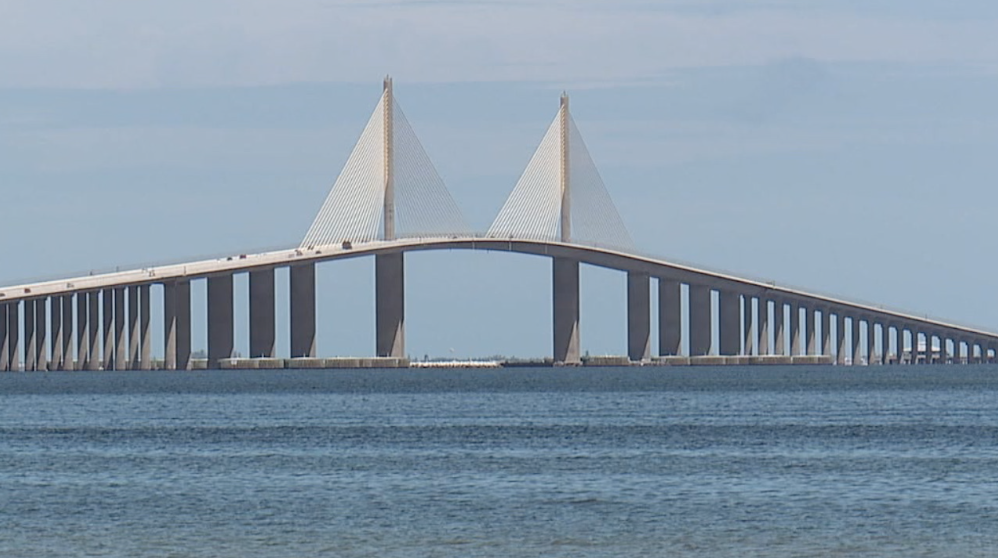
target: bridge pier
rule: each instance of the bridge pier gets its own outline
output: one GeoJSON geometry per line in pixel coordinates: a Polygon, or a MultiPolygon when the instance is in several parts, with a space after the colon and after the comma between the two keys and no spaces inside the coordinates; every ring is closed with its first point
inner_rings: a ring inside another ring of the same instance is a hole
{"type": "Polygon", "coordinates": [[[861,320],[859,317],[854,316],[850,318],[851,324],[851,343],[850,347],[852,352],[852,365],[859,365],[862,361],[862,351],[860,342],[861,336],[860,328],[861,320]]]}
{"type": "Polygon", "coordinates": [[[74,295],[70,293],[61,296],[61,328],[62,326],[61,360],[59,370],[68,371],[75,370],[75,364],[73,351],[74,321],[73,311],[74,305],[74,295]]]}
{"type": "Polygon", "coordinates": [[[126,338],[128,326],[125,322],[126,310],[126,293],[124,287],[115,287],[113,291],[114,317],[113,316],[114,344],[114,356],[113,363],[115,370],[123,370],[127,369],[128,360],[127,347],[127,338],[126,338]]]}
{"type": "Polygon", "coordinates": [[[790,357],[801,356],[802,346],[802,342],[800,312],[800,306],[798,302],[794,301],[790,301],[788,305],[789,307],[789,327],[791,336],[790,357]]]}
{"type": "Polygon", "coordinates": [[[784,329],[785,313],[785,301],[778,299],[774,299],[773,304],[773,328],[774,332],[773,347],[773,354],[780,356],[786,356],[786,334],[784,329]]]}
{"type": "Polygon", "coordinates": [[[250,358],[274,358],[276,354],[275,273],[274,268],[251,271],[249,277],[250,305],[249,309],[250,331],[250,344],[249,353],[250,358]]]}
{"type": "Polygon", "coordinates": [[[191,323],[190,282],[184,279],[163,283],[164,307],[164,365],[167,370],[186,370],[190,369],[191,333],[190,327],[191,323]]]}
{"type": "Polygon", "coordinates": [[[17,301],[8,305],[7,314],[7,318],[8,354],[9,358],[8,371],[21,371],[20,348],[20,305],[17,301]]]}
{"type": "Polygon", "coordinates": [[[101,303],[102,307],[101,311],[103,340],[102,364],[103,370],[112,370],[114,363],[114,349],[115,345],[114,324],[114,296],[112,288],[104,288],[101,293],[101,303]]]}
{"type": "MultiPolygon", "coordinates": [[[[63,304],[63,296],[54,296],[50,298],[49,307],[51,338],[49,366],[49,370],[55,371],[64,370],[63,353],[64,355],[63,346],[64,327],[62,318],[63,314],[62,308],[63,304]]],[[[71,324],[69,330],[71,336],[71,324]]]]}
{"type": "Polygon", "coordinates": [[[866,343],[867,347],[866,352],[866,359],[867,365],[874,365],[875,349],[875,324],[872,316],[867,316],[865,321],[866,325],[866,343]]]}
{"type": "Polygon", "coordinates": [[[290,266],[290,332],[291,336],[290,345],[290,354],[292,358],[312,358],[316,356],[316,303],[315,280],[315,263],[310,262],[290,266]]]}
{"type": "Polygon", "coordinates": [[[628,358],[635,363],[649,360],[651,355],[650,330],[650,277],[648,273],[628,272],[627,302],[628,346],[628,358]]]}
{"type": "Polygon", "coordinates": [[[74,370],[86,370],[89,350],[87,311],[88,304],[86,292],[77,292],[75,296],[76,314],[76,357],[74,365],[74,370]]]}
{"type": "Polygon", "coordinates": [[[719,321],[718,325],[719,355],[728,356],[737,356],[740,352],[741,319],[740,312],[740,295],[734,291],[722,290],[718,292],[718,301],[719,305],[718,314],[719,321]]]}
{"type": "Polygon", "coordinates": [[[48,371],[48,364],[47,323],[47,297],[35,299],[35,322],[36,333],[35,356],[35,370],[40,371],[48,371]]]}
{"type": "Polygon", "coordinates": [[[404,303],[404,255],[400,252],[391,254],[380,254],[375,256],[376,294],[376,355],[382,357],[405,358],[404,303]]]}
{"type": "Polygon", "coordinates": [[[742,356],[753,356],[753,348],[756,343],[755,339],[756,331],[753,318],[753,309],[755,297],[743,294],[742,299],[743,340],[742,356]]]}
{"type": "Polygon", "coordinates": [[[580,364],[579,313],[579,261],[571,259],[556,257],[552,259],[553,265],[553,291],[552,295],[553,309],[553,361],[558,364],[580,364]]]}
{"type": "Polygon", "coordinates": [[[771,348],[769,332],[769,328],[770,300],[759,297],[757,303],[756,313],[758,325],[757,346],[757,354],[763,356],[771,354],[771,348]]]}
{"type": "Polygon", "coordinates": [[[10,370],[9,340],[8,317],[8,303],[0,303],[0,372],[6,372],[10,370]]]}
{"type": "Polygon", "coordinates": [[[845,329],[845,317],[841,309],[837,309],[836,314],[836,343],[837,347],[836,356],[836,363],[839,365],[845,365],[847,357],[846,332],[845,329]]]}
{"type": "Polygon", "coordinates": [[[152,360],[151,311],[151,287],[149,284],[139,285],[140,319],[140,369],[147,371],[152,369],[152,360]]]}
{"type": "Polygon", "coordinates": [[[659,277],[658,281],[659,289],[659,356],[676,356],[681,354],[681,287],[678,281],[667,279],[659,277]]]}
{"type": "Polygon", "coordinates": [[[23,327],[24,331],[25,347],[24,371],[35,371],[37,363],[37,341],[35,327],[36,322],[35,317],[35,301],[31,299],[24,302],[24,322],[23,327]]]}
{"type": "Polygon", "coordinates": [[[88,349],[87,368],[88,371],[96,371],[100,369],[101,365],[100,340],[100,291],[95,290],[87,293],[87,300],[88,330],[87,334],[89,347],[88,349]]]}
{"type": "Polygon", "coordinates": [[[811,356],[815,356],[819,354],[817,345],[816,318],[816,309],[810,306],[803,307],[807,340],[805,350],[805,354],[811,356]]]}
{"type": "Polygon", "coordinates": [[[821,354],[831,359],[832,355],[831,317],[830,308],[826,306],[820,309],[821,315],[821,354]]]}
{"type": "Polygon", "coordinates": [[[128,310],[128,361],[127,368],[130,370],[138,370],[140,367],[140,345],[141,337],[139,319],[140,315],[139,302],[139,286],[134,285],[127,288],[128,310]]]}
{"type": "Polygon", "coordinates": [[[234,349],[234,317],[233,294],[233,273],[209,276],[207,280],[207,304],[208,308],[207,317],[208,339],[208,368],[219,369],[221,360],[232,358],[234,349]]]}
{"type": "Polygon", "coordinates": [[[711,289],[703,285],[689,285],[688,290],[689,306],[689,315],[688,319],[690,340],[689,341],[689,357],[710,355],[711,347],[711,289]]]}

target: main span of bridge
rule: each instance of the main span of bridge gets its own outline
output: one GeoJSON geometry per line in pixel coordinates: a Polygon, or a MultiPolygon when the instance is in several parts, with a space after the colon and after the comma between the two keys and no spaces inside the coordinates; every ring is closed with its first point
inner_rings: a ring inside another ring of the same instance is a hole
{"type": "Polygon", "coordinates": [[[626,272],[626,359],[635,363],[794,363],[883,364],[901,362],[971,362],[992,360],[998,347],[998,334],[638,255],[572,117],[567,95],[562,96],[558,113],[494,221],[484,234],[473,234],[395,100],[391,78],[386,78],[381,99],[300,246],[287,250],[0,288],[0,371],[29,370],[189,369],[193,367],[191,281],[207,281],[207,367],[230,365],[235,354],[234,274],[249,274],[249,358],[239,361],[256,368],[316,364],[316,265],[324,261],[365,256],[375,257],[376,356],[405,361],[405,251],[466,249],[516,252],[550,258],[552,265],[552,359],[555,364],[580,364],[580,265],[592,265],[626,272]],[[277,358],[275,270],[289,269],[290,365],[277,358]],[[163,324],[161,365],[152,360],[153,335],[150,327],[154,285],[161,294],[163,324]],[[653,358],[652,319],[657,316],[657,354],[653,358]]]}

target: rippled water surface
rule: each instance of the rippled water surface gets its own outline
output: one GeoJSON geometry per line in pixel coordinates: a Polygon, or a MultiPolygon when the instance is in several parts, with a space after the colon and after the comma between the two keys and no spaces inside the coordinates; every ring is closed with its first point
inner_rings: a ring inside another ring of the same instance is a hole
{"type": "Polygon", "coordinates": [[[305,371],[0,374],[0,556],[205,556],[553,556],[578,557],[643,556],[998,556],[998,367],[961,367],[598,369],[519,369],[500,371],[305,371]]]}

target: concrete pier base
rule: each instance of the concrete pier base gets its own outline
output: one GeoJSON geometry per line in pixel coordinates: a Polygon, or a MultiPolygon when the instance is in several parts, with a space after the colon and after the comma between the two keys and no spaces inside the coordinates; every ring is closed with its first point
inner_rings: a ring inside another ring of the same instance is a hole
{"type": "Polygon", "coordinates": [[[553,359],[556,364],[580,364],[579,329],[579,261],[563,258],[553,258],[553,359]]]}

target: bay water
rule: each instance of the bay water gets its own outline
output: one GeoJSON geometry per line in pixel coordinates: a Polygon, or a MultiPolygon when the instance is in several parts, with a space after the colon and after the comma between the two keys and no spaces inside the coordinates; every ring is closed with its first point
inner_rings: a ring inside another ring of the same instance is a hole
{"type": "Polygon", "coordinates": [[[998,366],[974,366],[864,367],[571,368],[549,369],[36,373],[0,375],[0,557],[71,557],[368,556],[375,557],[883,556],[998,557],[998,366]]]}

